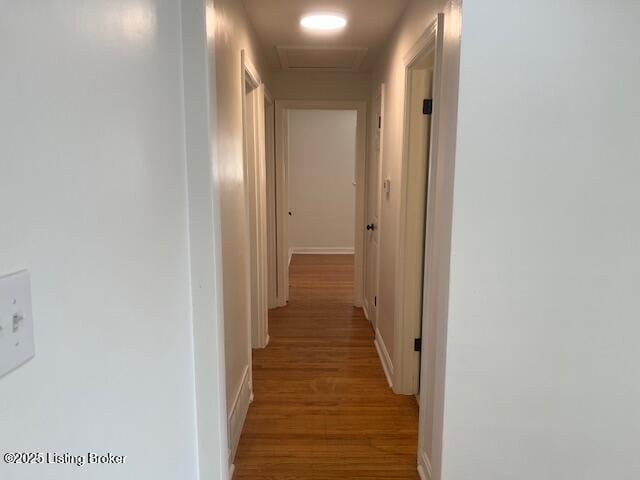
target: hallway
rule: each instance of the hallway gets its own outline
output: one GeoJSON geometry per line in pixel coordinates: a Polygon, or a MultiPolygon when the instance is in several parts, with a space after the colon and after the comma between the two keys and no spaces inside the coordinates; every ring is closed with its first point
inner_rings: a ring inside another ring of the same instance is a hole
{"type": "Polygon", "coordinates": [[[418,479],[416,465],[418,410],[414,397],[394,395],[389,388],[373,344],[373,332],[361,309],[352,308],[353,274],[353,257],[349,255],[295,255],[292,260],[290,274],[290,301],[287,307],[271,311],[269,316],[271,341],[267,349],[254,351],[253,366],[254,401],[249,410],[235,461],[235,479],[317,479],[418,479]]]}

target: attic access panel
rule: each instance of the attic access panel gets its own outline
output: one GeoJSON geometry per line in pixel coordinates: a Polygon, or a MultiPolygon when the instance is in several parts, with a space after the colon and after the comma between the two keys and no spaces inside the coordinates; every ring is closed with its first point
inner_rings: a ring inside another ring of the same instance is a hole
{"type": "Polygon", "coordinates": [[[354,72],[358,71],[365,57],[368,50],[367,48],[351,47],[325,47],[303,46],[278,46],[277,50],[283,70],[294,71],[331,71],[354,72]]]}

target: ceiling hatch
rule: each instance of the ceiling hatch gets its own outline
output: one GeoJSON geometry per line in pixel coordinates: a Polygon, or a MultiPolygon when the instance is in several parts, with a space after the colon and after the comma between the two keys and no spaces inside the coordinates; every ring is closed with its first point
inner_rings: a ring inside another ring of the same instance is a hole
{"type": "Polygon", "coordinates": [[[294,71],[358,71],[363,61],[368,49],[355,47],[325,47],[303,46],[278,46],[277,49],[281,65],[283,70],[294,71]]]}

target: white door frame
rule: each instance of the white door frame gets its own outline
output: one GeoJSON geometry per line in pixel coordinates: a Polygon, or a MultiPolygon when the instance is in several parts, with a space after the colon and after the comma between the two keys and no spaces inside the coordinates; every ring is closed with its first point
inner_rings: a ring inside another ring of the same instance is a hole
{"type": "Polygon", "coordinates": [[[355,237],[354,306],[362,307],[364,277],[363,273],[365,232],[366,152],[366,120],[367,106],[365,101],[317,101],[295,100],[276,100],[276,163],[278,183],[276,186],[278,203],[278,255],[278,291],[284,293],[284,298],[278,299],[286,304],[288,296],[288,217],[287,173],[288,157],[288,110],[357,110],[356,145],[356,202],[355,237]]]}
{"type": "Polygon", "coordinates": [[[276,302],[279,307],[285,306],[289,298],[289,272],[288,219],[288,172],[286,155],[288,142],[288,129],[281,128],[286,120],[285,110],[280,107],[280,100],[275,100],[275,156],[276,196],[276,237],[277,259],[277,297],[276,302]]]}
{"type": "Polygon", "coordinates": [[[242,69],[242,80],[243,90],[247,85],[252,89],[250,94],[243,96],[243,130],[245,134],[244,145],[244,164],[246,184],[246,192],[248,209],[247,214],[248,231],[250,236],[250,248],[249,277],[251,281],[251,322],[250,327],[252,348],[264,348],[269,344],[268,325],[268,314],[267,215],[266,161],[265,144],[265,88],[255,67],[243,49],[241,53],[242,69]],[[253,132],[249,136],[246,132],[253,132]]]}
{"type": "Polygon", "coordinates": [[[265,148],[266,170],[267,192],[267,242],[268,252],[267,256],[268,278],[267,286],[268,290],[268,308],[271,309],[281,306],[278,293],[278,264],[277,260],[278,256],[277,247],[277,214],[276,181],[275,136],[275,100],[269,90],[265,88],[265,148]]]}
{"type": "MultiPolygon", "coordinates": [[[[411,156],[411,114],[415,108],[413,94],[412,71],[417,61],[433,53],[437,49],[438,37],[438,23],[436,19],[423,33],[404,58],[405,91],[403,137],[403,146],[399,224],[398,235],[395,299],[397,299],[395,307],[394,368],[393,389],[397,394],[418,394],[418,383],[420,354],[414,350],[414,341],[420,334],[419,316],[422,304],[423,256],[423,246],[419,245],[425,238],[425,230],[416,228],[416,224],[421,224],[416,216],[425,211],[425,201],[424,192],[416,182],[418,176],[422,178],[429,176],[426,158],[420,166],[411,156]]],[[[434,118],[431,125],[431,135],[436,123],[434,118]]],[[[429,164],[433,155],[429,150],[429,164]]]]}
{"type": "Polygon", "coordinates": [[[460,1],[448,1],[445,10],[446,14],[439,13],[434,24],[426,30],[411,52],[420,49],[435,35],[435,57],[433,81],[433,109],[432,120],[425,234],[422,327],[423,335],[432,335],[428,342],[423,339],[420,373],[421,381],[418,454],[418,471],[422,480],[441,480],[447,332],[450,258],[451,254],[451,231],[453,207],[454,166],[455,162],[459,84],[460,49],[462,15],[460,1]],[[432,352],[424,352],[425,343],[431,345],[432,352]]]}

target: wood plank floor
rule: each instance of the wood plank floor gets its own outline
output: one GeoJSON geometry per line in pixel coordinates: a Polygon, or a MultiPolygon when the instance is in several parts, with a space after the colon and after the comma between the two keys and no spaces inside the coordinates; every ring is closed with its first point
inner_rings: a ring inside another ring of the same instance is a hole
{"type": "Polygon", "coordinates": [[[254,350],[253,379],[255,400],[250,408],[234,463],[236,467],[234,479],[320,480],[339,479],[416,479],[418,407],[413,397],[394,395],[389,388],[373,344],[374,334],[361,309],[352,308],[353,282],[353,256],[333,255],[329,256],[299,255],[292,259],[290,301],[288,306],[270,312],[269,323],[271,342],[266,350],[254,350]]]}

